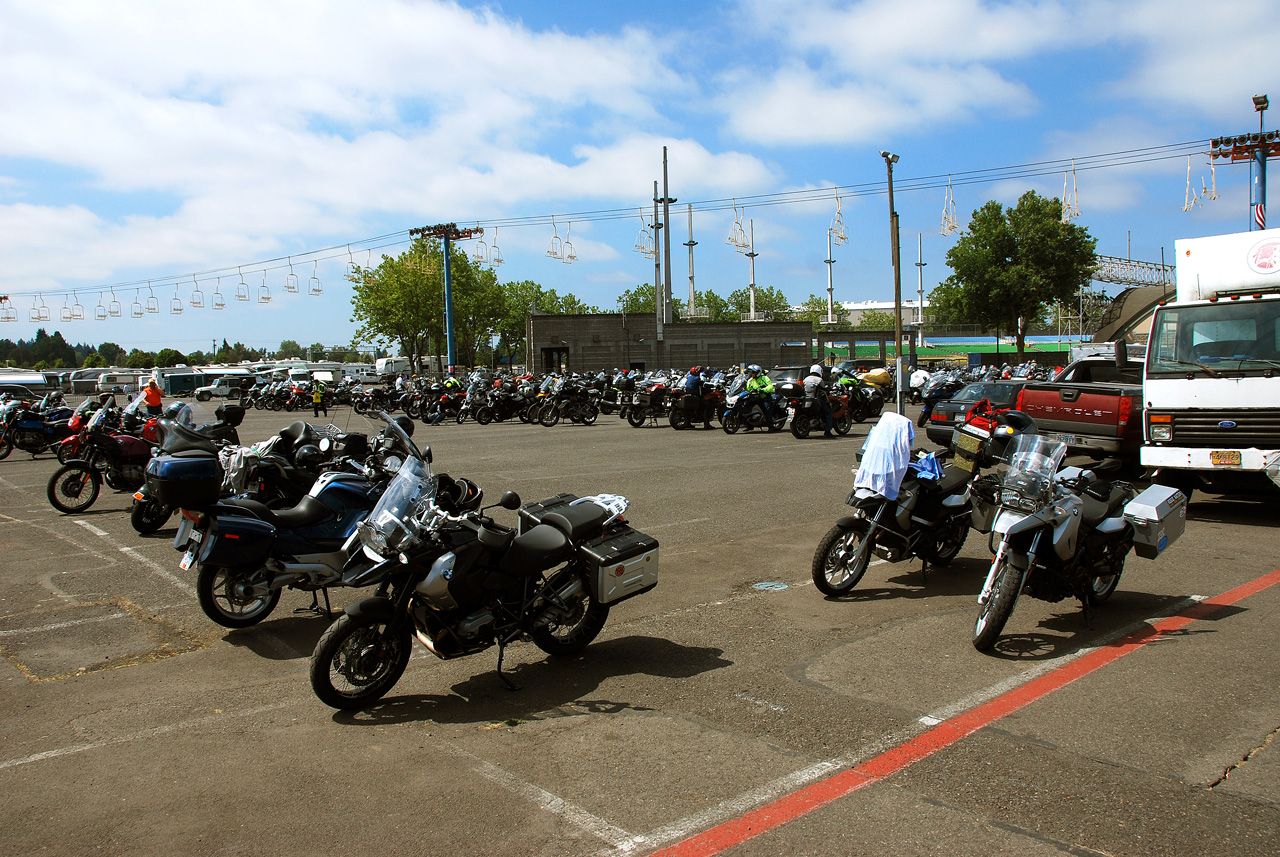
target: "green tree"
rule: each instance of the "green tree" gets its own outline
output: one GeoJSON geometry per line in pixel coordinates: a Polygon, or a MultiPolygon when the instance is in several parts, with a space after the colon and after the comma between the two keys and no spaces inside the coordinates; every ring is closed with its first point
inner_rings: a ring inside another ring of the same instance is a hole
{"type": "Polygon", "coordinates": [[[125,360],[125,367],[133,369],[145,369],[150,368],[156,365],[156,354],[152,352],[146,352],[136,348],[130,351],[125,360]]]}
{"type": "Polygon", "coordinates": [[[126,353],[125,349],[113,342],[103,342],[97,349],[98,354],[105,360],[107,366],[115,366],[120,365],[120,362],[126,353]]]}
{"type": "Polygon", "coordinates": [[[159,367],[172,367],[185,362],[185,356],[180,352],[171,348],[163,348],[156,355],[156,361],[155,365],[159,367]]]}
{"type": "Polygon", "coordinates": [[[893,314],[878,310],[867,310],[862,312],[857,325],[857,329],[883,331],[887,330],[892,331],[895,327],[895,318],[893,314]]]}
{"type": "Polygon", "coordinates": [[[493,355],[495,361],[506,358],[514,362],[524,354],[526,346],[527,320],[532,314],[551,315],[593,313],[600,311],[596,308],[585,304],[574,295],[559,296],[553,289],[546,289],[530,280],[504,282],[500,287],[503,297],[503,311],[494,331],[499,340],[493,355]]]}
{"type": "Polygon", "coordinates": [[[110,365],[100,353],[94,352],[87,354],[82,363],[80,368],[106,368],[110,365]]]}
{"type": "Polygon", "coordinates": [[[1096,262],[1095,241],[1082,226],[1061,222],[1061,200],[1045,198],[1031,190],[1021,196],[1016,207],[1007,210],[994,199],[973,213],[968,229],[947,253],[947,263],[953,273],[929,295],[935,318],[945,323],[974,323],[1015,335],[1019,362],[1023,359],[1026,334],[1031,324],[1046,313],[1046,303],[1075,301],[1079,291],[1089,285],[1096,262]]]}
{"type": "Polygon", "coordinates": [[[293,340],[286,340],[281,342],[275,354],[276,358],[280,359],[295,358],[301,358],[305,356],[305,351],[299,343],[293,340]]]}
{"type": "Polygon", "coordinates": [[[188,354],[185,359],[188,366],[197,366],[207,364],[209,362],[209,357],[203,351],[197,350],[188,354]]]}
{"type": "Polygon", "coordinates": [[[617,299],[617,305],[620,312],[630,315],[656,315],[655,292],[653,286],[646,284],[641,284],[632,289],[625,290],[617,299]]]}
{"type": "MultiPolygon", "coordinates": [[[[774,287],[764,286],[756,286],[755,307],[758,319],[767,313],[771,316],[776,313],[789,314],[791,307],[790,302],[780,290],[774,287]]],[[[731,291],[726,300],[740,318],[746,316],[750,310],[750,291],[746,288],[731,291]]]]}
{"type": "Polygon", "coordinates": [[[696,305],[700,313],[697,317],[690,317],[687,312],[686,301],[678,298],[673,299],[673,313],[678,320],[696,323],[718,323],[740,321],[736,311],[728,302],[713,291],[696,291],[696,305]],[[707,311],[705,315],[701,314],[703,310],[707,311]]]}
{"type": "Polygon", "coordinates": [[[329,359],[328,352],[322,343],[313,343],[307,350],[304,355],[311,361],[319,362],[324,361],[329,359]]]}

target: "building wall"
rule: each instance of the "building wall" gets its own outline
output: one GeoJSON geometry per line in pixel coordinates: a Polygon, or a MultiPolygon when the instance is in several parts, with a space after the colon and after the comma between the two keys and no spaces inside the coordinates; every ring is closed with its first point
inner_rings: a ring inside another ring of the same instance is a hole
{"type": "Polygon", "coordinates": [[[528,317],[529,367],[534,372],[563,367],[576,372],[635,367],[647,369],[698,366],[722,368],[733,364],[754,362],[766,366],[800,364],[812,360],[812,326],[806,322],[768,322],[707,324],[693,323],[664,325],[662,342],[657,341],[656,319],[648,315],[595,314],[591,315],[538,315],[528,317]]]}

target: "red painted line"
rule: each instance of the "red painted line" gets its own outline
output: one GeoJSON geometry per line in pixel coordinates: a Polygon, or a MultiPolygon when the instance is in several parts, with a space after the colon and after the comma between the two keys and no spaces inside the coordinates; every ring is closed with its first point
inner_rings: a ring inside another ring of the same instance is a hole
{"type": "Polygon", "coordinates": [[[1280,582],[1280,568],[1212,599],[1208,599],[1101,648],[938,725],[903,744],[849,769],[803,788],[737,818],[653,853],[652,857],[708,857],[781,826],[860,789],[895,774],[1025,706],[1117,660],[1159,637],[1179,629],[1280,582]]]}

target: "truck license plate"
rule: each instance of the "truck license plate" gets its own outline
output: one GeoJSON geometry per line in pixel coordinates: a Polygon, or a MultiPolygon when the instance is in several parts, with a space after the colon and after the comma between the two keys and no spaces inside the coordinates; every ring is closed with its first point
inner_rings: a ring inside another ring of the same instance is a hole
{"type": "Polygon", "coordinates": [[[1212,466],[1240,466],[1242,461],[1240,450],[1227,450],[1225,451],[1213,450],[1210,455],[1212,466]]]}
{"type": "Polygon", "coordinates": [[[1058,440],[1068,445],[1069,446],[1077,444],[1078,440],[1076,436],[1072,435],[1058,434],[1058,440]]]}

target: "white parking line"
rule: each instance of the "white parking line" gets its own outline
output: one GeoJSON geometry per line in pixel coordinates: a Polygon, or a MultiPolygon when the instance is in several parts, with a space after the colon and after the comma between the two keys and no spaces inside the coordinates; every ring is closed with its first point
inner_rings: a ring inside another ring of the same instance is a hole
{"type": "Polygon", "coordinates": [[[128,617],[128,612],[118,612],[111,614],[95,617],[72,620],[36,627],[5,630],[0,630],[0,637],[6,637],[37,633],[61,629],[85,624],[94,623],[128,617]]]}

